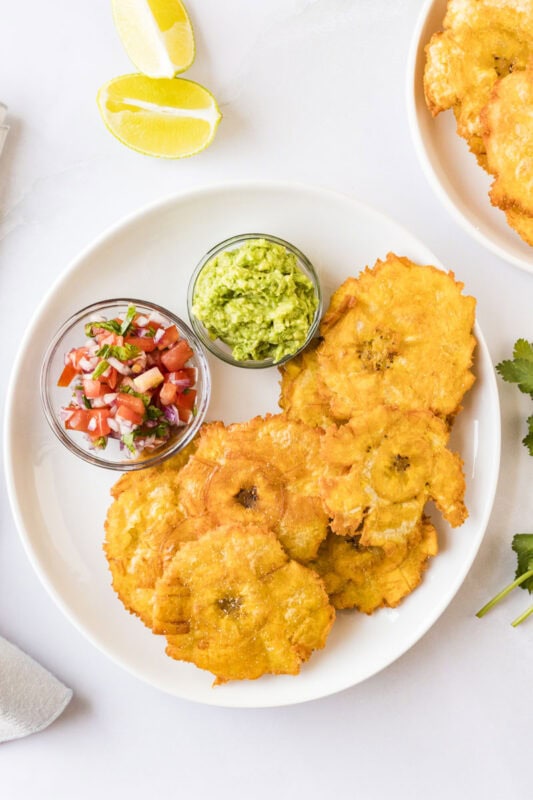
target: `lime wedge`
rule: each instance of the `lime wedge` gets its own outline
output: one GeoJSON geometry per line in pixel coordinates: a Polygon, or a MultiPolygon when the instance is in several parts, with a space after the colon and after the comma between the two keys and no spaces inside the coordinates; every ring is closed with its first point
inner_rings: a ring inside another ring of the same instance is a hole
{"type": "Polygon", "coordinates": [[[194,60],[195,48],[192,26],[187,11],[180,0],[112,0],[113,14],[117,30],[128,55],[137,68],[149,77],[172,77],[188,68],[194,60]]]}
{"type": "Polygon", "coordinates": [[[221,115],[216,101],[210,92],[199,84],[185,79],[150,78],[143,75],[136,74],[117,77],[103,85],[98,92],[97,103],[104,122],[113,135],[127,146],[143,154],[167,158],[179,158],[193,155],[205,149],[213,140],[221,115]]]}

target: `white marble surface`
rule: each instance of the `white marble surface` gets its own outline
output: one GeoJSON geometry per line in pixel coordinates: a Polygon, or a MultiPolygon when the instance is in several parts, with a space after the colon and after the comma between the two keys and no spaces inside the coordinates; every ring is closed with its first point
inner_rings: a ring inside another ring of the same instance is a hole
{"type": "MultiPolygon", "coordinates": [[[[116,143],[100,122],[94,98],[101,82],[132,69],[116,35],[107,1],[8,4],[2,3],[1,100],[9,105],[11,130],[0,166],[0,298],[4,350],[1,402],[18,342],[45,290],[77,252],[116,219],[175,190],[235,178],[281,178],[326,186],[353,194],[401,221],[462,277],[478,299],[479,317],[495,362],[508,355],[517,336],[533,339],[533,277],[495,258],[470,239],[446,214],[421,173],[409,136],[404,103],[406,56],[419,5],[415,0],[272,0],[267,4],[242,0],[189,0],[197,37],[197,59],[188,76],[207,85],[220,100],[224,117],[213,146],[201,156],[175,163],[143,158],[116,143]]],[[[173,792],[196,798],[357,796],[366,800],[413,797],[490,799],[531,794],[530,759],[533,621],[514,631],[508,623],[530,599],[521,591],[483,621],[475,620],[474,611],[513,575],[514,561],[509,545],[513,532],[533,530],[533,461],[520,443],[531,401],[500,381],[503,437],[502,470],[494,511],[480,552],[460,592],[434,627],[413,649],[381,674],[342,694],[300,706],[260,711],[227,710],[181,702],[135,680],[96,651],[65,619],[40,584],[21,547],[2,485],[0,543],[0,631],[74,688],[75,697],[65,714],[45,732],[4,746],[0,752],[0,791],[6,799],[128,796],[133,799],[173,792]]]]}

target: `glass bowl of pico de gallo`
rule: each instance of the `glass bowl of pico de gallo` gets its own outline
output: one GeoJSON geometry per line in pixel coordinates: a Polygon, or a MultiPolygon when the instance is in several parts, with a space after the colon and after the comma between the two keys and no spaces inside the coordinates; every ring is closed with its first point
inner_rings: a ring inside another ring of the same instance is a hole
{"type": "Polygon", "coordinates": [[[129,471],[156,465],[183,449],[198,432],[206,413],[210,397],[210,376],[208,364],[200,341],[186,323],[165,308],[146,301],[119,298],[98,302],[84,308],[69,318],[55,334],[44,357],[41,373],[41,396],[46,417],[56,436],[72,452],[89,463],[114,470],[129,471]]]}

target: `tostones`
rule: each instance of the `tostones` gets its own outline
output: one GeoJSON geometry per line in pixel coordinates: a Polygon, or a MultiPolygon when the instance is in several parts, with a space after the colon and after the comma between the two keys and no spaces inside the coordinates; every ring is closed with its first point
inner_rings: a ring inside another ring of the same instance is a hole
{"type": "Polygon", "coordinates": [[[387,547],[409,537],[418,524],[427,500],[433,500],[447,521],[453,526],[461,525],[468,515],[464,504],[465,482],[460,457],[447,449],[449,430],[443,421],[428,411],[404,412],[381,405],[370,412],[353,418],[345,425],[327,430],[322,441],[322,458],[325,463],[325,471],[321,483],[323,500],[331,518],[331,528],[335,533],[346,536],[359,535],[361,545],[387,547]]]}
{"type": "MultiPolygon", "coordinates": [[[[486,148],[488,171],[495,176],[493,184],[489,193],[492,204],[506,211],[512,211],[507,221],[520,232],[524,227],[533,224],[533,61],[526,70],[509,74],[496,83],[489,102],[483,110],[483,135],[486,148]],[[518,217],[524,217],[523,223],[519,220],[517,225],[513,226],[513,220],[518,217]]],[[[530,242],[532,237],[526,234],[523,238],[530,242]]]]}
{"type": "Polygon", "coordinates": [[[426,62],[424,76],[424,86],[427,105],[434,116],[443,111],[452,108],[456,117],[458,134],[467,140],[471,150],[477,157],[480,164],[486,169],[485,147],[483,133],[482,111],[489,99],[496,81],[509,74],[524,69],[533,53],[533,4],[528,0],[518,3],[514,0],[449,0],[442,31],[434,34],[426,48],[426,62]]]}
{"type": "Polygon", "coordinates": [[[313,345],[294,358],[285,363],[279,370],[281,375],[280,385],[281,389],[279,404],[289,419],[302,421],[311,426],[326,427],[334,423],[325,394],[321,379],[316,350],[318,340],[313,345]]]}
{"type": "Polygon", "coordinates": [[[515,209],[507,209],[505,212],[508,224],[514,229],[527,244],[533,246],[533,217],[525,214],[515,209]]]}
{"type": "Polygon", "coordinates": [[[429,266],[421,266],[390,253],[385,261],[378,261],[373,268],[364,270],[357,279],[351,278],[336,291],[321,327],[323,341],[317,350],[323,399],[328,401],[332,416],[340,423],[383,404],[403,409],[427,409],[443,417],[454,415],[459,410],[462,397],[475,381],[471,366],[476,342],[472,333],[475,317],[475,299],[462,294],[463,284],[454,280],[454,275],[429,266]]]}
{"type": "Polygon", "coordinates": [[[108,510],[105,526],[106,535],[104,549],[112,576],[112,585],[127,610],[139,616],[149,628],[152,622],[152,608],[155,583],[181,543],[194,538],[206,527],[203,520],[186,519],[179,507],[179,498],[181,482],[180,472],[196,446],[191,444],[163,465],[123,474],[111,490],[114,501],[108,510]]]}
{"type": "Polygon", "coordinates": [[[289,558],[272,532],[264,527],[234,523],[213,529],[197,540],[184,544],[176,554],[164,574],[157,582],[154,609],[154,632],[167,635],[167,654],[175,659],[191,662],[215,675],[217,684],[231,680],[256,679],[265,674],[298,674],[301,663],[308,659],[313,651],[324,646],[335,615],[322,581],[316,573],[289,558]]]}
{"type": "Polygon", "coordinates": [[[395,607],[420,584],[430,556],[435,556],[438,550],[436,529],[425,516],[410,535],[387,550],[379,547],[366,547],[361,545],[360,536],[342,537],[331,532],[320,548],[317,558],[309,562],[308,566],[317,571],[323,579],[332,604],[337,609],[355,608],[369,615],[382,606],[395,607]]]}
{"type": "Polygon", "coordinates": [[[208,515],[218,524],[237,523],[263,525],[274,531],[291,557],[301,560],[314,557],[327,532],[328,518],[320,498],[319,479],[321,472],[319,456],[322,430],[287,418],[281,414],[257,417],[245,423],[236,423],[226,427],[221,422],[206,426],[201,434],[197,451],[182,472],[182,488],[180,499],[185,513],[194,516],[208,515]]]}

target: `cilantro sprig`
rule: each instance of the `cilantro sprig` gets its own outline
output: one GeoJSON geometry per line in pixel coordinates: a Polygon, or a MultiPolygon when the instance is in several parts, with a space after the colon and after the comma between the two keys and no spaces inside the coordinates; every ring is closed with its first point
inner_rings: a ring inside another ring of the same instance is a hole
{"type": "MultiPolygon", "coordinates": [[[[517,556],[517,568],[514,581],[507,586],[501,591],[476,613],[476,617],[481,618],[514,589],[519,586],[533,595],[533,534],[527,533],[522,533],[514,535],[512,543],[512,548],[515,552],[517,556]]],[[[533,614],[533,605],[531,605],[511,623],[514,628],[528,617],[533,614]]]]}
{"type": "MultiPolygon", "coordinates": [[[[533,397],[533,344],[524,339],[518,339],[513,347],[513,360],[504,360],[495,367],[497,371],[505,381],[517,384],[520,391],[533,397]]],[[[528,448],[529,454],[533,456],[533,414],[527,418],[528,431],[522,442],[528,448]]]]}
{"type": "Polygon", "coordinates": [[[85,336],[89,338],[94,338],[96,335],[95,331],[104,330],[117,334],[120,334],[121,325],[114,320],[105,321],[90,322],[85,325],[85,336]]]}
{"type": "Polygon", "coordinates": [[[105,344],[96,351],[96,356],[103,358],[113,357],[123,362],[133,359],[140,355],[141,351],[136,345],[127,343],[123,345],[113,345],[105,344]]]}
{"type": "Polygon", "coordinates": [[[120,328],[120,335],[126,335],[136,315],[136,309],[134,305],[129,305],[127,312],[120,328]]]}

